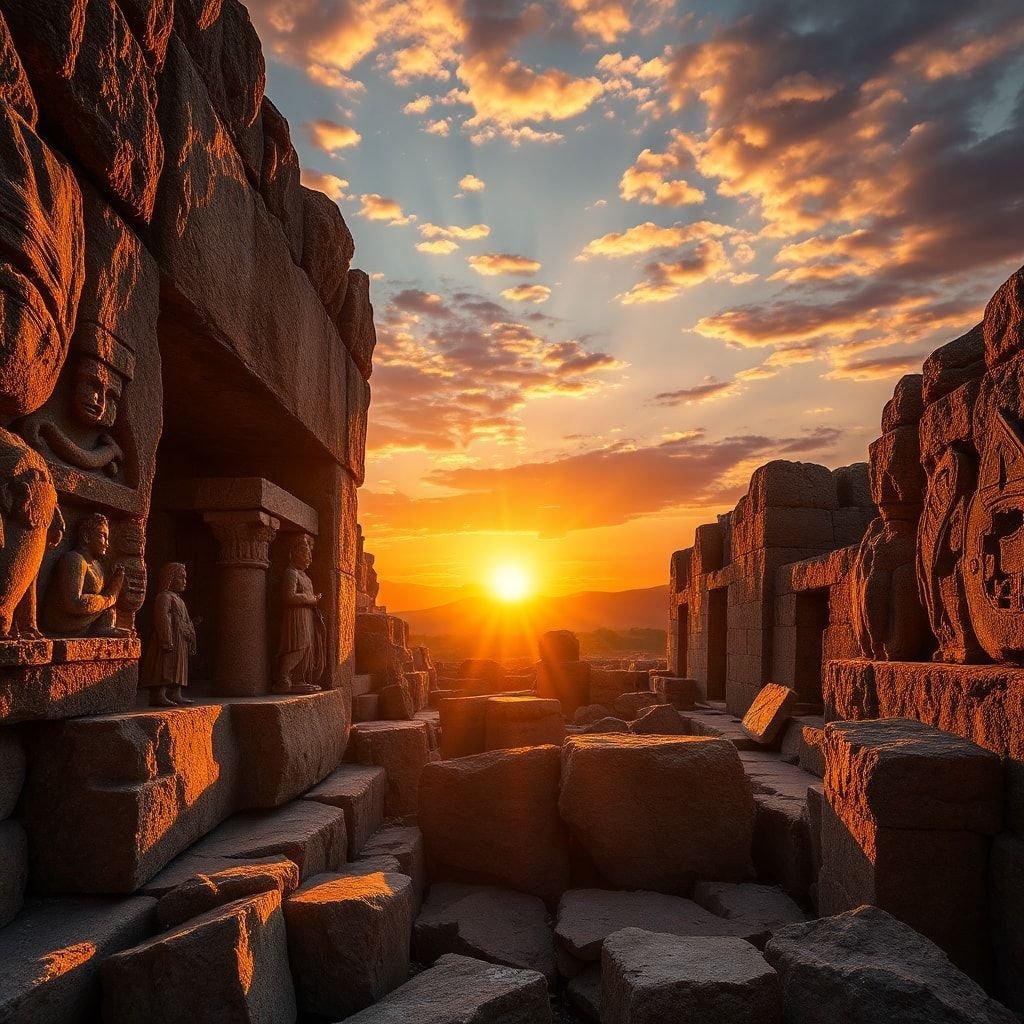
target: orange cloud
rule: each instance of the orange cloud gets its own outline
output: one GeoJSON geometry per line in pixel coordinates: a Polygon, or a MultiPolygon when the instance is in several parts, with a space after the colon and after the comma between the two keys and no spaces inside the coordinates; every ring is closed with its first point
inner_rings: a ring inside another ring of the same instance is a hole
{"type": "Polygon", "coordinates": [[[426,124],[425,129],[427,133],[442,137],[446,137],[450,134],[451,126],[449,119],[437,119],[426,124]]]}
{"type": "Polygon", "coordinates": [[[490,233],[490,227],[485,224],[476,224],[468,227],[452,226],[444,227],[427,222],[420,226],[420,234],[426,238],[438,238],[465,241],[479,240],[488,237],[490,233]]]}
{"type": "Polygon", "coordinates": [[[574,25],[577,31],[584,35],[595,36],[606,43],[612,43],[620,36],[629,32],[632,27],[629,9],[631,5],[617,0],[566,0],[567,7],[575,14],[574,25]]]}
{"type": "Polygon", "coordinates": [[[683,178],[670,176],[675,172],[694,169],[694,142],[682,132],[674,132],[671,144],[665,152],[657,153],[649,149],[643,150],[632,166],[624,172],[620,181],[620,195],[624,200],[662,206],[677,206],[700,203],[706,199],[705,194],[701,189],[691,185],[683,178]]]}
{"type": "Polygon", "coordinates": [[[407,103],[403,109],[406,114],[411,115],[422,115],[433,106],[433,98],[428,95],[421,95],[414,100],[407,103]]]}
{"type": "Polygon", "coordinates": [[[320,150],[330,155],[335,155],[341,150],[355,146],[361,141],[361,136],[353,127],[325,119],[319,119],[303,124],[311,145],[320,150]]]}
{"type": "Polygon", "coordinates": [[[362,194],[360,198],[362,205],[358,212],[360,216],[373,221],[381,221],[393,226],[401,226],[409,223],[415,218],[404,213],[400,204],[396,200],[376,194],[362,194]]]}
{"type": "Polygon", "coordinates": [[[501,295],[508,300],[519,302],[541,303],[550,298],[551,290],[548,286],[537,284],[528,285],[524,284],[511,287],[502,291],[501,295]]]}
{"type": "Polygon", "coordinates": [[[503,275],[530,276],[540,270],[541,266],[540,262],[523,256],[503,253],[487,253],[473,256],[467,258],[467,263],[478,273],[485,276],[499,276],[503,275]]]}
{"type": "Polygon", "coordinates": [[[678,223],[669,227],[663,227],[648,221],[621,232],[611,232],[589,242],[577,257],[578,262],[596,256],[619,258],[672,248],[707,238],[722,238],[734,230],[728,226],[708,221],[701,221],[689,224],[678,223]]]}
{"type": "Polygon", "coordinates": [[[486,187],[484,181],[475,175],[470,173],[465,175],[460,179],[459,184],[460,189],[466,192],[476,192],[483,191],[486,187]]]}
{"type": "Polygon", "coordinates": [[[435,241],[430,241],[417,243],[416,248],[421,253],[437,255],[448,255],[458,250],[459,246],[456,242],[444,239],[440,239],[435,241]]]}
{"type": "Polygon", "coordinates": [[[305,186],[322,192],[332,199],[336,201],[342,198],[350,182],[334,175],[317,171],[311,169],[303,168],[301,172],[301,183],[305,186]]]}

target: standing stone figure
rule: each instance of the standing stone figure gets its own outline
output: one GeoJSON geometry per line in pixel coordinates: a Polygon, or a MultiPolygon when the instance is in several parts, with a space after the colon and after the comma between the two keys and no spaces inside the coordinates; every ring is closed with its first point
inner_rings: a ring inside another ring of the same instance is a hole
{"type": "Polygon", "coordinates": [[[189,681],[189,657],[196,655],[196,638],[195,629],[182,595],[187,585],[187,569],[182,563],[172,562],[164,565],[160,573],[159,590],[154,600],[152,626],[140,674],[140,686],[150,689],[149,702],[151,707],[171,707],[195,703],[182,694],[189,681]]]}
{"type": "Polygon", "coordinates": [[[283,616],[278,661],[278,677],[275,693],[312,693],[320,690],[319,681],[322,677],[326,666],[326,648],[324,624],[317,606],[322,595],[315,593],[308,572],[312,560],[313,538],[304,532],[293,537],[289,547],[289,566],[285,571],[282,583],[283,616]]]}
{"type": "Polygon", "coordinates": [[[56,564],[47,594],[44,610],[44,622],[47,628],[58,635],[72,637],[123,637],[131,635],[131,631],[115,626],[116,615],[115,608],[125,580],[125,569],[118,565],[108,579],[103,563],[109,549],[110,530],[108,518],[99,512],[86,515],[79,525],[77,546],[63,555],[56,564]]]}

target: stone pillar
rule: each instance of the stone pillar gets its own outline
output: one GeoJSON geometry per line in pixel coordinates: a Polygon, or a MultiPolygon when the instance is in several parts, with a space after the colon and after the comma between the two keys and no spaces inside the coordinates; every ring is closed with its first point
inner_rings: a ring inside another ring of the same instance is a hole
{"type": "Polygon", "coordinates": [[[267,607],[267,575],[270,564],[269,549],[281,522],[261,510],[241,511],[207,511],[203,517],[210,526],[220,546],[218,561],[218,637],[214,663],[214,683],[217,694],[227,696],[250,696],[268,692],[269,686],[267,607]]]}

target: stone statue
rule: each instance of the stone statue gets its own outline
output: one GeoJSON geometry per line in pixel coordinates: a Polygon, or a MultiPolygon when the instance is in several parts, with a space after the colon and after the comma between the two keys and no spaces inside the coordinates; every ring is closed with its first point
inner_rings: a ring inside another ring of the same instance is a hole
{"type": "Polygon", "coordinates": [[[103,563],[109,548],[110,527],[106,515],[93,513],[86,516],[79,525],[77,546],[63,555],[57,562],[48,589],[44,611],[44,625],[58,635],[74,637],[94,636],[116,638],[130,635],[130,631],[116,626],[115,608],[125,580],[125,569],[118,565],[108,579],[103,563]]]}
{"type": "Polygon", "coordinates": [[[67,394],[65,416],[57,416],[47,407],[23,421],[19,428],[31,445],[41,451],[48,452],[67,465],[89,472],[102,473],[111,478],[119,477],[124,456],[123,452],[109,432],[115,425],[126,378],[104,362],[90,355],[82,354],[77,357],[67,394]]]}
{"type": "Polygon", "coordinates": [[[112,544],[117,562],[125,570],[125,583],[116,605],[116,625],[135,633],[135,618],[145,601],[147,586],[147,570],[144,558],[145,552],[145,519],[127,519],[120,523],[114,534],[112,544]]]}
{"type": "Polygon", "coordinates": [[[189,683],[189,657],[196,654],[196,639],[195,628],[181,595],[187,587],[187,571],[182,563],[172,562],[164,565],[161,571],[158,591],[153,606],[153,621],[140,674],[140,686],[149,689],[149,702],[151,707],[170,707],[195,703],[184,696],[182,691],[189,683]]]}
{"type": "Polygon", "coordinates": [[[0,639],[41,637],[36,620],[36,580],[46,548],[58,545],[63,537],[64,523],[57,502],[57,496],[44,460],[27,446],[21,438],[0,427],[0,639]]]}
{"type": "Polygon", "coordinates": [[[303,532],[291,538],[289,548],[289,566],[285,571],[282,583],[283,616],[278,659],[278,677],[275,693],[312,693],[321,689],[319,683],[326,666],[326,647],[324,623],[317,607],[322,595],[315,593],[308,572],[312,560],[313,538],[303,532]]]}

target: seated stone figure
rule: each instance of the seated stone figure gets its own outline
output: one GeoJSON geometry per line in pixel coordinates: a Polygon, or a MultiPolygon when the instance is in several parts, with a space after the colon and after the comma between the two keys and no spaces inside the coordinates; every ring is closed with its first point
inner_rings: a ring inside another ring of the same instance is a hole
{"type": "Polygon", "coordinates": [[[115,607],[125,580],[125,570],[119,565],[108,578],[102,561],[108,552],[110,529],[106,516],[94,512],[84,518],[79,527],[76,547],[66,552],[57,562],[49,585],[44,608],[44,625],[55,634],[66,636],[121,637],[131,635],[131,630],[115,627],[115,607]]]}

